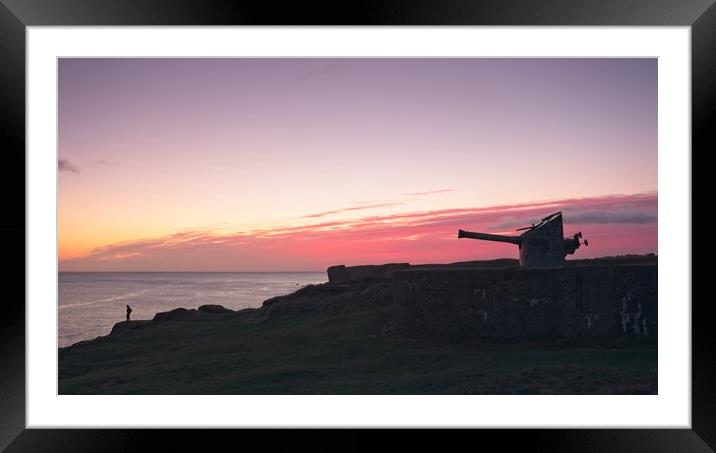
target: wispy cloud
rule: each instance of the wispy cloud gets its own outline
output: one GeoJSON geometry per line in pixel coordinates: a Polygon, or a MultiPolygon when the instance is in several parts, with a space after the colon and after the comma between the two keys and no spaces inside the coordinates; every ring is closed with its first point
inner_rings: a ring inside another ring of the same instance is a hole
{"type": "Polygon", "coordinates": [[[58,162],[58,168],[60,172],[65,171],[65,172],[78,173],[79,169],[68,160],[66,159],[59,159],[58,162]]]}
{"type": "Polygon", "coordinates": [[[455,209],[364,217],[347,221],[330,221],[282,228],[230,233],[213,230],[192,230],[161,237],[107,245],[93,250],[84,257],[60,261],[61,270],[225,270],[248,271],[321,270],[332,264],[363,264],[399,261],[416,263],[443,262],[517,256],[510,244],[462,240],[456,238],[457,229],[492,232],[502,232],[508,223],[522,226],[558,210],[565,211],[565,235],[581,230],[590,241],[590,246],[579,250],[579,258],[620,254],[657,252],[657,194],[637,194],[550,201],[531,204],[455,209]]]}
{"type": "Polygon", "coordinates": [[[383,207],[387,207],[396,206],[402,204],[402,202],[382,202],[380,203],[368,204],[343,208],[316,213],[303,216],[301,218],[317,218],[340,213],[363,210],[383,207]]]}
{"type": "MultiPolygon", "coordinates": [[[[301,218],[318,218],[331,215],[349,212],[378,208],[398,206],[414,200],[406,200],[405,199],[398,201],[399,200],[362,201],[354,202],[359,206],[353,206],[324,211],[303,216],[301,218]]],[[[455,191],[452,189],[439,189],[430,191],[402,193],[403,196],[421,196],[449,192],[455,191]]]]}
{"type": "Polygon", "coordinates": [[[418,196],[434,194],[450,192],[454,192],[454,189],[441,189],[437,190],[428,191],[420,192],[414,192],[404,193],[401,195],[412,196],[418,196]]]}

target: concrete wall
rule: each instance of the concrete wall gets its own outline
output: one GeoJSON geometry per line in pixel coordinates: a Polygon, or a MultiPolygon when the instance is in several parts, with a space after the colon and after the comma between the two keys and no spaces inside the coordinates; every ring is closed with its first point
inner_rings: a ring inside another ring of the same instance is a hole
{"type": "Polygon", "coordinates": [[[385,278],[391,278],[394,270],[411,268],[409,263],[390,263],[381,265],[372,265],[354,266],[348,267],[344,265],[340,265],[332,266],[327,269],[328,278],[330,283],[345,283],[368,279],[385,278]]]}
{"type": "Polygon", "coordinates": [[[657,336],[657,265],[628,265],[624,266],[577,266],[547,269],[424,269],[398,270],[394,272],[394,320],[398,331],[407,336],[420,337],[438,337],[450,340],[477,338],[492,339],[525,339],[590,336],[657,336]]]}

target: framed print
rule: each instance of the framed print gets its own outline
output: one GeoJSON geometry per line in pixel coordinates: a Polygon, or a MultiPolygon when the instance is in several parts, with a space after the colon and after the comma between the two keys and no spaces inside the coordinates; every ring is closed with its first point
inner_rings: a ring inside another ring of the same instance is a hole
{"type": "MultiPolygon", "coordinates": [[[[716,7],[704,1],[624,8],[580,4],[457,2],[449,11],[432,2],[390,7],[363,4],[349,16],[304,5],[268,11],[254,3],[138,6],[130,2],[108,2],[94,10],[68,3],[5,2],[2,12],[4,97],[9,168],[25,168],[25,202],[20,204],[12,178],[6,178],[6,234],[25,237],[23,297],[8,298],[3,319],[3,445],[16,452],[57,443],[123,450],[137,446],[136,428],[482,428],[461,435],[493,436],[509,443],[566,448],[709,451],[713,448],[714,368],[708,304],[693,296],[693,271],[692,238],[708,238],[710,224],[693,222],[692,197],[708,193],[693,186],[694,157],[711,143],[716,7]]],[[[335,432],[358,448],[371,440],[369,432],[335,432]]],[[[21,266],[14,265],[7,280],[19,287],[21,266]]],[[[145,430],[142,437],[164,439],[167,433],[145,430]]],[[[189,440],[184,432],[173,439],[183,447],[189,440]]],[[[304,435],[291,430],[285,442],[304,435]]]]}

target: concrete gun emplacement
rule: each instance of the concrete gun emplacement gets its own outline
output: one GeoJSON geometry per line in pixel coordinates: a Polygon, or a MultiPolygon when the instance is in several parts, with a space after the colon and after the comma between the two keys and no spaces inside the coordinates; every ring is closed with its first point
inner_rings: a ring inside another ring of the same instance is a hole
{"type": "Polygon", "coordinates": [[[560,211],[543,218],[537,225],[533,224],[528,227],[518,229],[517,231],[527,230],[519,236],[512,236],[473,232],[458,230],[458,238],[467,238],[516,244],[519,248],[519,255],[520,267],[527,268],[560,266],[564,265],[566,255],[575,253],[582,243],[588,247],[588,243],[586,239],[582,242],[582,233],[578,232],[572,237],[564,238],[562,213],[560,211]]]}

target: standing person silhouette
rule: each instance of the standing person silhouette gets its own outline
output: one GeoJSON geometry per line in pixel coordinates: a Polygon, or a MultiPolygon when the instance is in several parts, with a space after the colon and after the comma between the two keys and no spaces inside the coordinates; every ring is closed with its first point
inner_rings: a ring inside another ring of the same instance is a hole
{"type": "Polygon", "coordinates": [[[129,321],[130,319],[130,315],[132,311],[131,307],[128,304],[126,307],[126,320],[129,321]]]}

